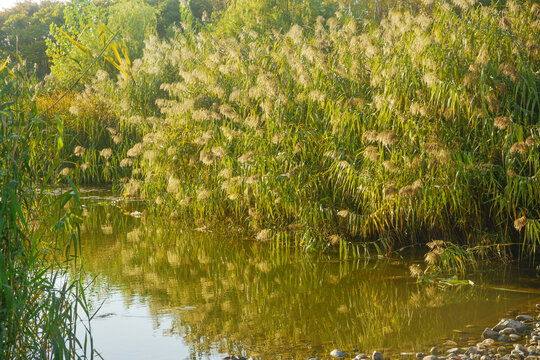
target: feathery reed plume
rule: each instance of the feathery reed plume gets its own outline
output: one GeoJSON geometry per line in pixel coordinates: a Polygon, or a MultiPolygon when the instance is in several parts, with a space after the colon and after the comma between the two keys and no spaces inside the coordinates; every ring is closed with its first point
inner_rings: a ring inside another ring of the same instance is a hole
{"type": "Polygon", "coordinates": [[[254,160],[254,155],[253,151],[248,151],[239,157],[238,160],[239,163],[244,164],[251,162],[254,160]]]}
{"type": "Polygon", "coordinates": [[[137,157],[141,155],[143,150],[144,150],[144,144],[142,143],[136,143],[132,148],[127,151],[127,156],[130,157],[137,157]]]}
{"type": "Polygon", "coordinates": [[[528,149],[528,147],[526,143],[524,142],[517,142],[513,144],[510,149],[509,152],[514,155],[517,154],[523,155],[527,153],[528,149]]]}
{"type": "Polygon", "coordinates": [[[376,162],[379,160],[380,156],[377,147],[370,145],[371,146],[367,146],[363,153],[364,157],[368,159],[372,162],[376,162]]]}
{"type": "Polygon", "coordinates": [[[132,160],[128,158],[123,158],[120,163],[120,167],[124,168],[129,167],[131,167],[133,165],[133,161],[132,160]]]}
{"type": "Polygon", "coordinates": [[[393,185],[389,185],[384,189],[383,194],[385,198],[391,198],[395,196],[398,192],[397,188],[393,185]]]}
{"type": "Polygon", "coordinates": [[[172,193],[174,194],[179,192],[180,186],[180,180],[172,176],[170,176],[168,182],[167,189],[166,189],[168,193],[172,193]]]}
{"type": "Polygon", "coordinates": [[[112,153],[112,149],[110,148],[105,148],[100,151],[100,156],[101,156],[106,159],[109,159],[111,157],[112,153]]]}
{"type": "Polygon", "coordinates": [[[205,189],[200,189],[197,193],[197,199],[198,201],[202,201],[206,200],[210,197],[211,193],[211,192],[205,189]]]}
{"type": "Polygon", "coordinates": [[[522,216],[514,221],[514,227],[517,231],[521,231],[523,227],[527,226],[528,220],[525,216],[522,216]]]}
{"type": "Polygon", "coordinates": [[[418,264],[413,264],[409,266],[410,273],[412,277],[416,277],[417,278],[421,276],[423,272],[421,268],[418,264]]]}
{"type": "Polygon", "coordinates": [[[416,190],[413,186],[409,185],[402,187],[399,191],[399,195],[402,196],[414,196],[416,192],[416,190]]]}
{"type": "Polygon", "coordinates": [[[441,247],[445,245],[445,242],[442,240],[435,240],[428,242],[426,245],[431,249],[438,248],[436,247],[441,247]]]}
{"type": "Polygon", "coordinates": [[[371,130],[366,130],[362,135],[363,139],[369,142],[373,142],[377,141],[378,133],[377,131],[371,130]]]}
{"type": "Polygon", "coordinates": [[[271,238],[271,231],[268,229],[263,229],[256,235],[256,239],[259,241],[269,241],[271,238]]]}
{"type": "Polygon", "coordinates": [[[426,263],[430,264],[431,265],[435,264],[437,261],[438,257],[436,253],[432,251],[430,251],[426,253],[424,258],[426,263]]]}
{"type": "Polygon", "coordinates": [[[86,150],[84,147],[80,146],[76,146],[74,150],[74,155],[78,157],[82,157],[84,154],[86,150]]]}
{"type": "Polygon", "coordinates": [[[387,160],[383,162],[382,165],[388,172],[395,173],[399,170],[398,169],[395,164],[391,161],[389,160],[387,160]]]}
{"type": "Polygon", "coordinates": [[[501,130],[505,130],[508,126],[510,123],[510,118],[506,116],[499,116],[494,119],[494,125],[497,129],[501,130]]]}
{"type": "Polygon", "coordinates": [[[377,141],[379,141],[385,146],[389,146],[393,145],[397,142],[398,138],[396,134],[393,130],[384,130],[377,135],[377,141]]]}

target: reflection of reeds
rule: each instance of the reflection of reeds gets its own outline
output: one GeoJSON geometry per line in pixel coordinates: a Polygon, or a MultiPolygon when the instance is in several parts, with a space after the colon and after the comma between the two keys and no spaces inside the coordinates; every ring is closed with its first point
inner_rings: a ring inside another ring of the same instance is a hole
{"type": "MultiPolygon", "coordinates": [[[[382,262],[376,266],[357,261],[327,262],[315,261],[290,247],[276,248],[254,242],[244,242],[232,237],[228,229],[218,229],[213,233],[201,233],[171,228],[169,224],[160,232],[161,224],[150,220],[141,227],[127,217],[119,215],[111,217],[111,223],[119,235],[127,228],[132,229],[129,236],[118,235],[116,239],[97,237],[84,243],[86,267],[90,272],[111,284],[121,284],[126,297],[134,298],[139,294],[149,298],[151,312],[155,315],[162,314],[164,310],[191,307],[196,309],[175,314],[175,332],[183,336],[198,351],[209,351],[220,344],[229,350],[236,346],[248,349],[255,345],[259,354],[269,356],[280,349],[297,358],[311,356],[310,352],[328,353],[323,342],[331,341],[346,347],[360,343],[362,351],[391,347],[399,350],[416,348],[446,335],[454,328],[462,326],[461,316],[478,317],[478,309],[470,305],[487,295],[483,289],[464,288],[460,291],[430,287],[423,288],[407,282],[407,268],[382,262]],[[462,314],[458,317],[452,315],[452,305],[462,314]],[[313,349],[304,349],[296,345],[306,343],[313,349]]],[[[88,218],[90,233],[99,234],[99,221],[105,218],[102,210],[94,208],[94,213],[88,218]]]]}

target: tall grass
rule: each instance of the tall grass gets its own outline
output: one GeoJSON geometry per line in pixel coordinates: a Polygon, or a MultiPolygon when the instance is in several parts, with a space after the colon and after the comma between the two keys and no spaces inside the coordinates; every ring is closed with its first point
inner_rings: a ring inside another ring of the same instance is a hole
{"type": "Polygon", "coordinates": [[[80,207],[76,187],[60,196],[47,195],[46,186],[58,184],[61,159],[57,154],[62,148],[61,121],[53,128],[38,118],[33,100],[35,84],[22,63],[5,67],[0,74],[2,89],[0,96],[0,199],[0,283],[0,358],[5,359],[53,359],[82,358],[92,353],[91,336],[81,336],[85,331],[77,330],[77,326],[86,326],[80,321],[87,314],[84,295],[78,282],[68,280],[64,273],[65,263],[59,260],[66,253],[78,253],[79,244],[78,233],[80,207]],[[51,222],[51,213],[56,220],[51,222]]]}
{"type": "Polygon", "coordinates": [[[102,94],[115,106],[119,124],[137,126],[142,139],[118,154],[118,160],[133,169],[131,179],[125,179],[124,190],[127,196],[146,196],[172,218],[232,217],[252,227],[258,240],[287,239],[306,249],[338,244],[346,251],[374,247],[385,253],[405,244],[441,239],[472,247],[478,252],[535,258],[540,239],[539,129],[540,105],[538,90],[540,11],[538,4],[509,2],[505,7],[458,0],[451,2],[415,2],[414,6],[392,9],[378,22],[356,16],[344,5],[333,16],[303,27],[296,25],[285,31],[274,29],[255,31],[249,28],[229,38],[210,30],[185,27],[169,40],[148,39],[143,57],[133,62],[133,82],[122,79],[102,94]],[[152,104],[155,97],[160,114],[142,112],[141,103],[152,104]]]}

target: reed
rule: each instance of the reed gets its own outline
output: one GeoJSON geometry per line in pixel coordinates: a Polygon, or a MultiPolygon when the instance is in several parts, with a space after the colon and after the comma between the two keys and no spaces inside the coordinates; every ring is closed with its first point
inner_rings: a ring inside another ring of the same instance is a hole
{"type": "Polygon", "coordinates": [[[131,178],[123,183],[126,196],[143,196],[156,204],[153,208],[167,215],[186,218],[231,217],[250,227],[259,241],[289,238],[293,244],[308,249],[339,245],[348,255],[371,251],[389,252],[406,245],[442,239],[450,243],[478,249],[489,239],[503,257],[527,256],[534,261],[540,237],[539,128],[540,107],[538,70],[540,57],[537,41],[540,30],[539,6],[528,2],[509,2],[504,6],[457,0],[452,2],[410,2],[409,6],[390,8],[378,21],[356,15],[350,7],[340,5],[333,16],[320,17],[305,26],[295,25],[284,31],[246,27],[227,38],[211,27],[186,25],[171,39],[148,38],[142,58],[133,62],[133,81],[109,82],[110,89],[100,94],[118,94],[107,98],[119,124],[137,123],[139,136],[117,160],[132,167],[131,178]],[[141,105],[154,103],[160,112],[144,112],[141,105]]]}
{"type": "MultiPolygon", "coordinates": [[[[68,254],[79,254],[78,225],[80,214],[80,204],[75,186],[61,195],[53,195],[47,190],[50,185],[56,186],[62,177],[59,167],[63,161],[54,150],[62,150],[63,144],[61,120],[52,128],[39,118],[33,100],[35,84],[24,65],[20,63],[9,64],[0,71],[0,81],[3,89],[0,93],[0,199],[0,283],[0,358],[5,359],[56,359],[93,357],[91,336],[84,329],[88,315],[84,294],[78,281],[69,279],[65,270],[64,251],[68,254]]],[[[76,260],[68,256],[68,260],[76,264],[76,260]]]]}

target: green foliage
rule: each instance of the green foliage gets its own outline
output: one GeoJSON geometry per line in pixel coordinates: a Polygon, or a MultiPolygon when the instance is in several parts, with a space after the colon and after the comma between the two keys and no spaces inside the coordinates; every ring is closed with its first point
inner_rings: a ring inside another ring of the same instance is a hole
{"type": "Polygon", "coordinates": [[[83,84],[99,69],[102,64],[94,63],[94,56],[97,56],[103,45],[103,43],[98,33],[98,24],[105,22],[105,13],[103,8],[98,5],[95,1],[87,0],[75,0],[64,8],[64,18],[65,24],[61,26],[53,23],[50,28],[51,38],[47,39],[47,54],[51,60],[52,64],[51,69],[51,83],[61,88],[66,88],[73,83],[73,79],[85,74],[82,82],[83,84]],[[84,46],[77,46],[78,43],[84,46]]]}
{"type": "Polygon", "coordinates": [[[65,5],[61,2],[43,1],[38,4],[27,1],[19,3],[12,8],[0,12],[0,59],[4,59],[9,56],[15,60],[19,54],[30,66],[36,66],[38,79],[42,79],[49,71],[49,64],[48,59],[45,53],[46,49],[46,45],[45,40],[49,33],[50,24],[54,23],[60,26],[63,24],[63,9],[65,5]]]}
{"type": "Polygon", "coordinates": [[[66,263],[60,259],[75,253],[75,263],[80,248],[79,239],[79,224],[81,209],[76,187],[67,179],[71,186],[70,190],[57,196],[48,195],[47,185],[60,182],[58,167],[62,160],[57,154],[63,147],[62,122],[58,121],[56,128],[49,126],[37,116],[35,104],[31,100],[34,95],[35,84],[21,63],[9,68],[0,70],[0,81],[2,88],[0,101],[0,209],[0,358],[5,359],[53,359],[80,358],[92,353],[91,338],[80,336],[87,331],[77,331],[77,326],[85,326],[83,315],[88,315],[85,300],[79,282],[68,279],[65,270],[66,263]]]}
{"type": "Polygon", "coordinates": [[[156,35],[157,22],[156,17],[157,10],[146,4],[141,0],[124,0],[118,2],[109,8],[109,12],[107,24],[113,32],[119,31],[119,36],[124,39],[129,51],[129,57],[133,59],[141,57],[145,39],[152,35],[156,35]]]}

